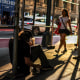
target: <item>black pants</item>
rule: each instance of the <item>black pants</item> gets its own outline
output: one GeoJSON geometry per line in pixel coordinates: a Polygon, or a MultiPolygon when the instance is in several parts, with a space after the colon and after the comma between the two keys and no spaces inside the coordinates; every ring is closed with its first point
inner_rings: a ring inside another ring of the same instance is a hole
{"type": "Polygon", "coordinates": [[[45,67],[50,66],[50,65],[42,49],[40,45],[34,45],[36,46],[32,46],[31,49],[31,61],[34,62],[38,57],[40,59],[42,67],[45,67]]]}

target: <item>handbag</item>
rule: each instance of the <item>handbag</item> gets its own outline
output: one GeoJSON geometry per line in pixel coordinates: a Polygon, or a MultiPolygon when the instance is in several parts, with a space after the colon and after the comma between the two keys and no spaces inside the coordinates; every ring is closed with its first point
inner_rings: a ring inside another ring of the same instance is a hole
{"type": "Polygon", "coordinates": [[[61,19],[63,24],[65,28],[65,31],[66,35],[70,35],[71,32],[67,29],[64,23],[62,17],[61,19]]]}
{"type": "Polygon", "coordinates": [[[59,31],[61,24],[59,21],[58,28],[53,32],[58,35],[59,33],[59,31]]]}

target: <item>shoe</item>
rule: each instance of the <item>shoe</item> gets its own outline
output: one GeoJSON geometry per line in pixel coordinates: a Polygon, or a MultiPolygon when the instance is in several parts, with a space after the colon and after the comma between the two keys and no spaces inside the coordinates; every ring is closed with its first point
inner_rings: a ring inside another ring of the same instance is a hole
{"type": "Polygon", "coordinates": [[[77,44],[74,44],[74,46],[77,46],[77,44]]]}
{"type": "Polygon", "coordinates": [[[66,49],[61,52],[62,53],[64,53],[68,51],[66,49]]]}
{"type": "Polygon", "coordinates": [[[56,53],[59,53],[59,50],[55,50],[56,53]]]}
{"type": "Polygon", "coordinates": [[[79,48],[75,48],[74,51],[75,51],[79,48]]]}
{"type": "Polygon", "coordinates": [[[32,75],[36,75],[40,73],[40,69],[34,68],[32,70],[32,75]]]}

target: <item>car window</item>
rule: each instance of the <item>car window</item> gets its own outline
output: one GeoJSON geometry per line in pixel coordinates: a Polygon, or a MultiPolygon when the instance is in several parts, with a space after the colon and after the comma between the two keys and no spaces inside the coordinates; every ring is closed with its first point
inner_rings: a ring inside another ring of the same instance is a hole
{"type": "Polygon", "coordinates": [[[33,21],[33,19],[31,18],[24,18],[24,21],[33,21]]]}
{"type": "Polygon", "coordinates": [[[44,22],[45,24],[45,19],[37,19],[34,21],[40,22],[44,22]]]}

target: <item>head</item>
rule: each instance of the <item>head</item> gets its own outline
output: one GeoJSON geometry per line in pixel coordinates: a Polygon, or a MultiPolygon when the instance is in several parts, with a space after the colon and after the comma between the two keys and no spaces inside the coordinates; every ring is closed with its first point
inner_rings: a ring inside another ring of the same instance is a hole
{"type": "Polygon", "coordinates": [[[29,39],[33,37],[31,31],[20,31],[18,35],[19,37],[19,39],[29,42],[31,40],[29,39]]]}
{"type": "Polygon", "coordinates": [[[64,16],[70,17],[69,16],[68,11],[65,9],[63,9],[62,14],[64,16]]]}

